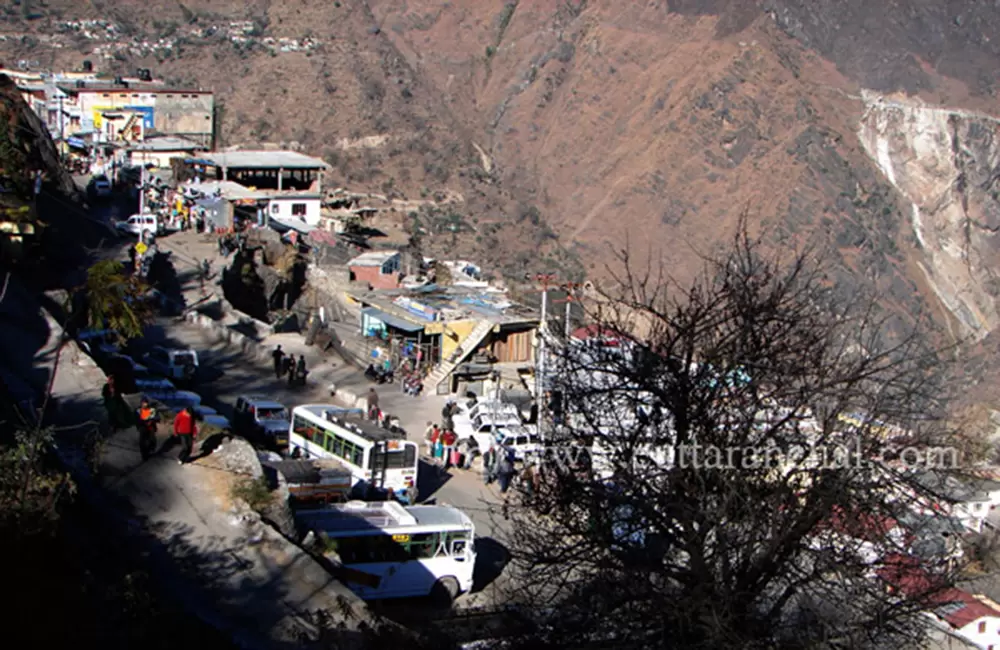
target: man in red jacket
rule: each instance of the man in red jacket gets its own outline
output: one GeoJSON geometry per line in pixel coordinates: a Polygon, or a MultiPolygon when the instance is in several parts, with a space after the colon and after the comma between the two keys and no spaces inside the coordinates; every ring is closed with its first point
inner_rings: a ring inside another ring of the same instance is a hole
{"type": "Polygon", "coordinates": [[[191,461],[191,456],[194,440],[197,434],[197,427],[192,407],[186,407],[178,413],[174,420],[174,435],[179,438],[181,445],[181,449],[178,459],[179,464],[183,465],[191,461]]]}

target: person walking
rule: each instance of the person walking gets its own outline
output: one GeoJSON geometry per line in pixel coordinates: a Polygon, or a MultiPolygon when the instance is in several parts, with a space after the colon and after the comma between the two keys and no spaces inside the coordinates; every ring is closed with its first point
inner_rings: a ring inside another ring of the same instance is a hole
{"type": "Polygon", "coordinates": [[[128,417],[128,408],[117,389],[113,375],[109,375],[105,384],[102,390],[102,399],[108,415],[109,428],[113,434],[120,430],[127,428],[130,424],[128,417]]]}
{"type": "Polygon", "coordinates": [[[143,461],[147,460],[155,453],[157,425],[160,419],[159,415],[146,398],[142,398],[139,408],[136,412],[136,426],[139,438],[138,442],[140,454],[143,461]]]}
{"type": "Polygon", "coordinates": [[[282,377],[283,365],[285,354],[280,344],[279,344],[271,354],[273,361],[273,366],[276,378],[279,379],[282,377]]]}
{"type": "Polygon", "coordinates": [[[288,387],[291,388],[295,386],[296,376],[296,367],[294,358],[291,354],[285,362],[288,382],[288,387]]]}
{"type": "Polygon", "coordinates": [[[426,454],[428,457],[432,457],[433,453],[433,446],[439,436],[439,432],[436,424],[428,422],[425,432],[426,454]]]}
{"type": "Polygon", "coordinates": [[[511,480],[514,474],[514,468],[511,456],[513,454],[505,447],[500,447],[497,451],[498,460],[497,461],[497,477],[499,484],[501,493],[506,493],[510,486],[511,480]]]}
{"type": "Polygon", "coordinates": [[[442,425],[445,431],[453,430],[453,416],[457,408],[455,403],[453,400],[449,399],[444,406],[442,410],[442,425]]]}
{"type": "Polygon", "coordinates": [[[174,420],[174,434],[179,440],[181,444],[181,449],[178,458],[178,464],[184,465],[190,462],[193,449],[194,440],[197,434],[197,427],[192,407],[186,407],[178,413],[174,420]]]}
{"type": "Polygon", "coordinates": [[[370,420],[376,420],[379,410],[379,397],[374,387],[371,387],[367,396],[367,404],[368,416],[370,420]]]}
{"type": "Polygon", "coordinates": [[[296,369],[296,373],[299,385],[304,387],[306,383],[307,369],[306,362],[304,358],[304,355],[300,355],[297,364],[296,369]]]}
{"type": "Polygon", "coordinates": [[[457,466],[458,464],[455,457],[454,457],[457,452],[456,448],[457,436],[452,430],[447,430],[442,434],[444,467],[447,469],[454,465],[457,466]]]}
{"type": "Polygon", "coordinates": [[[443,439],[443,435],[440,435],[434,443],[434,448],[433,454],[435,465],[440,468],[442,464],[443,460],[444,444],[443,439]]]}
{"type": "Polygon", "coordinates": [[[492,446],[484,453],[482,458],[483,480],[485,485],[489,485],[493,483],[496,478],[495,472],[496,464],[496,446],[492,446]]]}
{"type": "Polygon", "coordinates": [[[416,486],[413,482],[409,482],[405,490],[404,494],[408,505],[416,505],[418,497],[418,490],[416,486]]]}

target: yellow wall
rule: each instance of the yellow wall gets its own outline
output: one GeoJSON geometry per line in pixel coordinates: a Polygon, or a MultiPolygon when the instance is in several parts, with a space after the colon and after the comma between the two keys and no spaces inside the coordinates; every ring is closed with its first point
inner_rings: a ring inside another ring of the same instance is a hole
{"type": "Polygon", "coordinates": [[[440,322],[431,322],[426,325],[424,330],[426,334],[430,335],[435,334],[441,334],[441,357],[443,361],[447,361],[455,351],[465,340],[474,329],[479,322],[475,320],[460,320],[458,321],[450,321],[446,323],[440,322]],[[450,333],[457,334],[458,338],[457,341],[450,333]],[[443,328],[447,324],[447,331],[443,328]]]}

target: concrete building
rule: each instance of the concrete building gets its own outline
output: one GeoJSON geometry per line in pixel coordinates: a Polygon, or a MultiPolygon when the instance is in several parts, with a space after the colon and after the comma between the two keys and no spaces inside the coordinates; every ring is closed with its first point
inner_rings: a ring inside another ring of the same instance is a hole
{"type": "Polygon", "coordinates": [[[269,193],[268,208],[268,218],[287,226],[299,225],[294,222],[301,222],[306,225],[314,227],[320,224],[322,197],[319,193],[305,192],[289,192],[287,193],[269,193]]]}
{"type": "Polygon", "coordinates": [[[143,140],[128,147],[128,154],[132,165],[151,165],[155,167],[169,169],[173,158],[189,158],[197,152],[206,150],[206,147],[196,142],[175,136],[154,136],[143,140]]]}
{"type": "Polygon", "coordinates": [[[332,167],[323,160],[292,151],[237,151],[205,153],[187,160],[187,164],[206,179],[214,180],[233,181],[255,189],[294,190],[313,192],[322,195],[324,175],[332,167]]]}
{"type": "Polygon", "coordinates": [[[69,123],[62,126],[61,130],[67,137],[82,132],[97,132],[101,141],[112,141],[116,139],[114,124],[107,124],[106,114],[136,114],[141,116],[144,133],[177,136],[192,140],[204,146],[211,146],[214,129],[214,96],[212,92],[198,89],[171,88],[157,82],[121,80],[117,83],[81,81],[73,83],[57,83],[56,88],[61,94],[61,104],[69,123]]]}
{"type": "MultiPolygon", "coordinates": [[[[365,284],[373,289],[394,289],[399,287],[401,282],[401,254],[397,251],[373,251],[362,254],[348,262],[350,281],[365,284]]],[[[363,326],[363,331],[367,331],[363,326]]]]}

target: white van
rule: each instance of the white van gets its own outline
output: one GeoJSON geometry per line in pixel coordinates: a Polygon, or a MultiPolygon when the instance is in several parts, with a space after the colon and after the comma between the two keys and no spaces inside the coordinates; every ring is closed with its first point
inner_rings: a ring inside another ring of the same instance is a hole
{"type": "Polygon", "coordinates": [[[156,214],[147,213],[133,215],[123,222],[116,223],[115,226],[119,231],[138,236],[142,236],[142,233],[148,232],[158,236],[163,234],[163,227],[156,214]]]}

